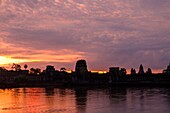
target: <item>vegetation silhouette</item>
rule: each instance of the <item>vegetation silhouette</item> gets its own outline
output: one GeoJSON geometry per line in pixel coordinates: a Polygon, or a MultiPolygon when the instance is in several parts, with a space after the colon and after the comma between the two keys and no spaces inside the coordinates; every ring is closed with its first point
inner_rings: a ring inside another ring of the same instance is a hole
{"type": "Polygon", "coordinates": [[[0,86],[1,88],[6,87],[37,87],[35,86],[44,87],[49,86],[58,87],[63,86],[61,87],[82,86],[93,86],[112,85],[110,86],[116,85],[123,86],[127,85],[132,86],[137,86],[142,85],[147,86],[145,85],[152,86],[170,86],[170,64],[168,65],[166,69],[164,69],[162,73],[155,74],[151,72],[153,71],[149,67],[145,73],[144,68],[142,64],[139,66],[139,70],[137,74],[135,68],[131,68],[131,73],[129,74],[126,73],[126,69],[125,68],[115,67],[111,67],[109,68],[109,72],[105,73],[90,72],[88,69],[86,60],[78,60],[76,63],[75,67],[75,71],[71,71],[71,73],[67,72],[65,67],[61,67],[59,71],[55,69],[55,67],[51,65],[47,65],[45,70],[41,71],[41,69],[37,68],[30,68],[30,70],[27,70],[28,66],[26,63],[24,66],[25,71],[21,69],[21,65],[17,64],[14,63],[12,66],[12,70],[8,70],[2,67],[0,67],[0,86]]]}

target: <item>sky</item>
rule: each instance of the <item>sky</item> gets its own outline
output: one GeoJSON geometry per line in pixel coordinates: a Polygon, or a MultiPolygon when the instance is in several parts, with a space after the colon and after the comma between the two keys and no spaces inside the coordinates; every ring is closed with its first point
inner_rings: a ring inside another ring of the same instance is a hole
{"type": "Polygon", "coordinates": [[[74,70],[76,61],[80,59],[86,59],[89,70],[107,70],[111,67],[117,66],[126,68],[127,69],[134,68],[138,69],[140,64],[143,64],[144,69],[151,68],[155,71],[161,71],[166,68],[170,61],[170,0],[0,0],[0,66],[9,67],[14,63],[17,63],[23,65],[28,63],[28,68],[35,67],[45,69],[46,65],[54,65],[56,69],[60,69],[62,67],[66,67],[67,70],[74,70]]]}

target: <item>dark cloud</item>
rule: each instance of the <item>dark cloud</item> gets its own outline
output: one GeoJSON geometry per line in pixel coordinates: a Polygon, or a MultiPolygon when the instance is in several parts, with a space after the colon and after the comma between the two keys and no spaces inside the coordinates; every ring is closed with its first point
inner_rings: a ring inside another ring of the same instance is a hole
{"type": "Polygon", "coordinates": [[[134,67],[137,68],[142,62],[146,67],[150,67],[156,69],[162,69],[162,67],[170,62],[169,56],[170,54],[169,47],[170,38],[169,31],[170,23],[169,8],[170,2],[167,0],[125,0],[21,0],[1,0],[0,5],[0,25],[1,29],[0,34],[1,41],[4,45],[0,47],[1,55],[10,55],[14,58],[19,59],[37,59],[37,57],[43,57],[43,51],[44,53],[44,59],[49,57],[49,61],[30,63],[32,65],[39,65],[44,66],[49,63],[55,64],[58,67],[64,65],[70,69],[74,67],[74,62],[81,57],[87,59],[90,69],[97,70],[106,70],[110,66],[120,66],[128,68],[134,67]],[[63,62],[67,58],[71,58],[72,61],[63,62]],[[61,58],[62,54],[65,58],[61,58]],[[17,54],[22,52],[22,55],[17,54]],[[55,56],[60,56],[56,58],[55,56]]]}
{"type": "Polygon", "coordinates": [[[7,38],[8,42],[12,42],[16,44],[21,44],[25,45],[29,47],[31,47],[31,46],[36,49],[55,49],[70,48],[68,47],[73,46],[79,43],[79,40],[76,40],[76,38],[74,38],[72,33],[66,31],[60,32],[52,30],[35,30],[17,29],[11,29],[10,31],[11,35],[7,38]],[[45,45],[47,46],[44,46],[45,45]]]}
{"type": "Polygon", "coordinates": [[[170,1],[168,0],[144,0],[146,1],[140,0],[141,6],[145,7],[143,8],[148,8],[152,10],[159,10],[169,8],[170,1]]]}

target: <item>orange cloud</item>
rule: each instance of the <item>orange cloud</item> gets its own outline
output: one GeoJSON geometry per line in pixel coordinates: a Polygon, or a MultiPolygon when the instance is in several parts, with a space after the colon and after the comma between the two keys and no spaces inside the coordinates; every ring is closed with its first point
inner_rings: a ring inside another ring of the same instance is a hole
{"type": "Polygon", "coordinates": [[[0,5],[0,16],[1,14],[0,23],[0,56],[2,56],[4,60],[10,58],[10,62],[16,61],[17,62],[27,62],[31,63],[36,62],[38,66],[47,64],[48,63],[55,63],[57,66],[61,66],[65,65],[71,68],[73,63],[79,58],[83,58],[87,60],[91,66],[92,70],[100,70],[108,69],[109,66],[118,65],[127,68],[136,67],[136,69],[141,62],[148,67],[154,68],[155,70],[160,69],[168,64],[170,54],[169,43],[170,39],[169,30],[170,26],[169,7],[169,1],[165,0],[160,2],[160,0],[137,0],[70,0],[1,0],[0,5]]]}

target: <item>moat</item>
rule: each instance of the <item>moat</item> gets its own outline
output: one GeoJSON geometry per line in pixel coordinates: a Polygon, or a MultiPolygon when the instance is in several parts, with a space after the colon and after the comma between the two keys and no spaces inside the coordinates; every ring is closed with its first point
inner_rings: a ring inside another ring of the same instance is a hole
{"type": "Polygon", "coordinates": [[[18,88],[6,89],[4,90],[0,89],[0,101],[1,99],[0,108],[0,112],[3,113],[40,113],[105,113],[103,112],[111,113],[115,112],[120,113],[149,113],[153,112],[156,113],[169,113],[170,109],[170,88],[156,88],[144,87],[140,88],[134,87],[124,87],[96,88],[82,87],[80,88],[18,88]]]}

